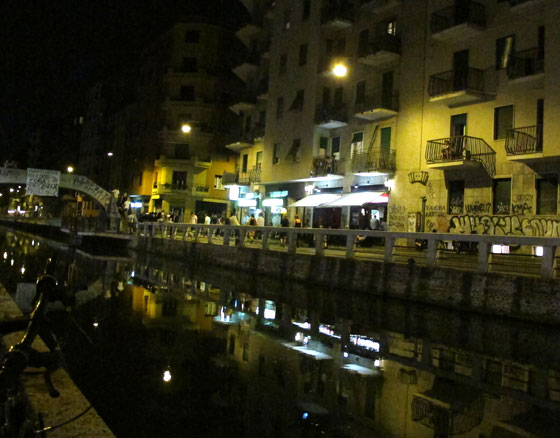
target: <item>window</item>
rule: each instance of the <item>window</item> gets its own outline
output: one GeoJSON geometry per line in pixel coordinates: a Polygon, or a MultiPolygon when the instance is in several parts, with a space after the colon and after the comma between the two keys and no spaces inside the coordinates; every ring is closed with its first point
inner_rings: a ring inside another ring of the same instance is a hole
{"type": "Polygon", "coordinates": [[[244,154],[242,157],[242,173],[246,173],[248,168],[248,154],[244,154]]]}
{"type": "Polygon", "coordinates": [[[331,153],[333,157],[337,159],[339,158],[340,150],[340,137],[333,137],[331,140],[331,153]]]}
{"type": "Polygon", "coordinates": [[[223,176],[221,175],[215,175],[214,180],[214,188],[217,189],[224,189],[223,182],[223,176]]]}
{"type": "Polygon", "coordinates": [[[195,91],[193,86],[182,86],[180,90],[181,98],[181,100],[186,101],[194,101],[195,99],[195,91]]]}
{"type": "Polygon", "coordinates": [[[359,33],[358,50],[358,56],[361,57],[365,56],[370,53],[369,46],[369,31],[368,29],[364,29],[359,33]]]}
{"type": "Polygon", "coordinates": [[[495,60],[496,70],[504,69],[508,67],[510,59],[514,52],[514,35],[508,35],[510,36],[503,37],[496,40],[495,53],[495,60]]]}
{"type": "Polygon", "coordinates": [[[290,18],[291,12],[290,10],[286,10],[284,13],[283,21],[283,25],[282,29],[283,31],[287,31],[290,29],[291,25],[290,18]]]}
{"type": "Polygon", "coordinates": [[[302,21],[304,21],[308,19],[310,15],[310,12],[311,0],[304,0],[303,5],[302,17],[302,21]]]}
{"type": "Polygon", "coordinates": [[[328,143],[329,139],[326,137],[320,137],[319,144],[319,156],[323,156],[327,155],[328,143]]]}
{"type": "Polygon", "coordinates": [[[536,188],[537,202],[536,209],[537,215],[557,215],[558,191],[558,176],[547,176],[536,180],[536,188]]]}
{"type": "Polygon", "coordinates": [[[299,65],[301,66],[306,64],[307,60],[307,44],[301,44],[299,50],[299,65]]]}
{"type": "Polygon", "coordinates": [[[182,189],[186,188],[187,184],[187,172],[185,171],[173,171],[172,178],[172,184],[175,188],[182,189]]]}
{"type": "Polygon", "coordinates": [[[334,98],[334,104],[337,105],[341,105],[343,102],[343,87],[338,87],[335,89],[334,98]]]}
{"type": "Polygon", "coordinates": [[[328,106],[330,103],[330,89],[327,87],[323,87],[322,96],[322,105],[324,106],[328,106]]]}
{"type": "Polygon", "coordinates": [[[259,112],[259,124],[262,126],[264,126],[266,121],[266,111],[264,110],[259,112]]]}
{"type": "Polygon", "coordinates": [[[279,71],[279,75],[286,73],[287,69],[287,54],[285,53],[283,54],[281,54],[280,58],[279,71]]]}
{"type": "Polygon", "coordinates": [[[190,73],[195,72],[197,72],[197,60],[196,58],[188,57],[184,57],[182,61],[182,72],[190,73]]]}
{"type": "Polygon", "coordinates": [[[276,118],[279,119],[283,117],[284,105],[284,99],[281,97],[277,99],[276,112],[276,118]]]}
{"type": "Polygon", "coordinates": [[[498,107],[494,109],[494,140],[505,139],[509,130],[513,128],[513,104],[508,106],[498,107]]]}
{"type": "Polygon", "coordinates": [[[249,114],[245,119],[245,132],[248,134],[251,128],[251,121],[252,123],[251,117],[249,114]]]}
{"type": "Polygon", "coordinates": [[[187,30],[185,33],[185,42],[188,43],[198,43],[200,38],[200,36],[199,31],[195,30],[187,30]]]}
{"type": "Polygon", "coordinates": [[[448,200],[448,214],[462,214],[464,206],[464,181],[449,181],[448,200]]]}
{"type": "Polygon", "coordinates": [[[258,151],[256,154],[255,165],[256,168],[261,168],[262,166],[262,161],[263,153],[262,151],[258,151]]]}
{"type": "Polygon", "coordinates": [[[275,143],[273,146],[273,151],[272,164],[278,164],[279,162],[279,155],[280,145],[279,143],[275,143]]]}
{"type": "Polygon", "coordinates": [[[189,144],[176,144],[175,147],[175,158],[178,159],[189,159],[189,144]]]}
{"type": "Polygon", "coordinates": [[[507,178],[508,179],[498,179],[494,180],[493,189],[493,214],[510,214],[511,196],[511,179],[507,178]]]}
{"type": "Polygon", "coordinates": [[[353,156],[357,154],[363,153],[363,132],[357,132],[353,134],[351,142],[351,156],[353,156]]]}
{"type": "Polygon", "coordinates": [[[292,146],[288,154],[287,158],[289,159],[291,158],[293,162],[299,162],[301,157],[300,150],[301,152],[301,140],[302,139],[298,138],[293,140],[292,146]]]}
{"type": "Polygon", "coordinates": [[[297,111],[301,111],[303,110],[304,100],[304,90],[299,90],[297,93],[295,98],[290,107],[290,110],[297,111]]]}
{"type": "Polygon", "coordinates": [[[396,19],[391,19],[385,23],[385,33],[389,35],[396,36],[397,32],[397,26],[396,19]]]}
{"type": "Polygon", "coordinates": [[[365,92],[366,82],[364,81],[359,81],[356,85],[355,103],[360,104],[364,103],[365,101],[365,92]]]}

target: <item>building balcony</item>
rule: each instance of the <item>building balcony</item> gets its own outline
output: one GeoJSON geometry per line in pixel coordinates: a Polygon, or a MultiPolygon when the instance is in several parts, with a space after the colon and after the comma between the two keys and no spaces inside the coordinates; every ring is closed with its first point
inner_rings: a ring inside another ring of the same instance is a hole
{"type": "Polygon", "coordinates": [[[195,196],[208,196],[209,192],[210,191],[209,186],[197,185],[195,185],[192,190],[192,195],[195,196]]]}
{"type": "Polygon", "coordinates": [[[335,5],[324,7],[321,11],[321,26],[326,30],[339,30],[346,29],[352,26],[354,21],[352,4],[343,2],[341,5],[335,5]]]}
{"type": "Polygon", "coordinates": [[[172,183],[154,183],[152,190],[152,195],[185,195],[188,191],[188,187],[186,182],[176,182],[172,183]]]}
{"type": "Polygon", "coordinates": [[[489,176],[495,176],[495,171],[496,153],[483,139],[469,136],[455,136],[433,140],[429,140],[427,143],[425,156],[428,167],[434,169],[445,170],[476,167],[482,166],[489,176]]]}
{"type": "Polygon", "coordinates": [[[542,158],[543,154],[543,125],[536,125],[534,126],[522,127],[510,129],[507,134],[505,145],[506,152],[509,160],[514,161],[520,161],[524,162],[542,158]]]}
{"type": "Polygon", "coordinates": [[[257,139],[263,139],[265,132],[265,126],[259,123],[258,123],[249,130],[243,133],[236,142],[227,145],[225,147],[238,153],[243,149],[250,147],[252,147],[257,139]]]}
{"type": "Polygon", "coordinates": [[[362,64],[377,67],[391,65],[396,63],[399,61],[401,54],[401,42],[399,37],[385,33],[375,37],[367,46],[358,51],[358,62],[362,64]]]}
{"type": "Polygon", "coordinates": [[[372,121],[386,119],[398,115],[398,92],[394,92],[384,96],[383,93],[379,93],[372,96],[367,96],[363,102],[356,102],[354,108],[354,117],[372,121]]]}
{"type": "Polygon", "coordinates": [[[515,81],[536,80],[542,78],[544,73],[544,53],[539,53],[539,49],[535,48],[517,52],[511,56],[507,69],[507,74],[510,81],[515,81]]]}
{"type": "Polygon", "coordinates": [[[244,171],[239,171],[237,174],[237,180],[236,182],[240,185],[249,185],[253,183],[259,183],[261,180],[261,166],[253,166],[250,170],[244,171]]]}
{"type": "Polygon", "coordinates": [[[541,7],[549,0],[507,0],[510,6],[510,11],[521,14],[524,13],[529,13],[534,12],[534,9],[541,7]]]}
{"type": "Polygon", "coordinates": [[[484,71],[479,69],[469,67],[461,70],[453,70],[440,73],[430,76],[428,88],[428,94],[430,98],[430,102],[439,102],[451,107],[459,106],[473,103],[481,101],[488,97],[484,91],[484,71]]]}
{"type": "Polygon", "coordinates": [[[475,1],[463,2],[456,1],[454,5],[432,13],[431,18],[431,29],[432,37],[438,41],[450,43],[464,40],[478,35],[483,32],[486,26],[486,14],[484,5],[475,1]]]}
{"type": "Polygon", "coordinates": [[[325,176],[334,174],[335,175],[344,175],[344,170],[341,161],[332,156],[314,156],[313,159],[313,164],[312,175],[315,177],[325,176]]]}
{"type": "Polygon", "coordinates": [[[250,76],[256,74],[260,67],[260,54],[255,52],[251,52],[242,62],[233,68],[233,73],[246,83],[249,82],[250,76]]]}
{"type": "Polygon", "coordinates": [[[315,124],[319,127],[329,129],[333,129],[348,125],[347,124],[346,106],[343,104],[336,105],[319,105],[316,110],[315,119],[315,124]]]}
{"type": "Polygon", "coordinates": [[[363,10],[367,10],[371,12],[377,13],[384,12],[390,9],[393,9],[401,5],[402,0],[360,0],[360,5],[363,10]]]}
{"type": "Polygon", "coordinates": [[[243,111],[249,111],[253,109],[257,102],[257,98],[255,94],[250,92],[246,92],[239,96],[237,102],[230,106],[229,109],[234,112],[238,114],[243,111]]]}
{"type": "Polygon", "coordinates": [[[370,151],[358,153],[354,153],[351,158],[351,169],[353,174],[370,173],[391,173],[395,171],[396,167],[396,150],[382,151],[379,149],[374,149],[370,151]]]}

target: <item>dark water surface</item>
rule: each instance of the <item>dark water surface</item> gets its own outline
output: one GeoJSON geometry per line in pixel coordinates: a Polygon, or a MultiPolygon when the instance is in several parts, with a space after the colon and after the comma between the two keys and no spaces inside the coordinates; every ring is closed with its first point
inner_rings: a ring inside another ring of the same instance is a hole
{"type": "Polygon", "coordinates": [[[87,254],[51,240],[0,229],[0,280],[24,309],[30,298],[29,286],[42,270],[48,257],[57,256],[57,277],[68,280],[77,299],[74,314],[84,333],[61,316],[55,323],[73,379],[118,437],[384,437],[441,438],[454,436],[478,438],[558,437],[560,428],[560,327],[543,326],[348,293],[342,290],[317,289],[207,266],[190,267],[187,260],[153,258],[144,254],[115,255],[87,254]]]}

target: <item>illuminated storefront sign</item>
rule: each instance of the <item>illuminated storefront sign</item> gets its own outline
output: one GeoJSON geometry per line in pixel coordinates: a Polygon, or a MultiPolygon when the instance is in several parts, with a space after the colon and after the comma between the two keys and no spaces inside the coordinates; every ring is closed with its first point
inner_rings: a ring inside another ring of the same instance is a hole
{"type": "Polygon", "coordinates": [[[284,200],[281,198],[268,198],[263,200],[262,205],[266,207],[280,207],[284,205],[284,200]]]}

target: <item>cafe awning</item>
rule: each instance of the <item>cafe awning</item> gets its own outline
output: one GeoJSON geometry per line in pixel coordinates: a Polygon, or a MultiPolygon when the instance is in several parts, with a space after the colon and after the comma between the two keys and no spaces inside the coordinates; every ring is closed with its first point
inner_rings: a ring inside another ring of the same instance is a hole
{"type": "Polygon", "coordinates": [[[322,205],[324,206],[333,207],[356,206],[361,206],[365,204],[378,203],[388,203],[388,196],[384,192],[370,191],[366,191],[364,192],[355,192],[346,194],[335,200],[328,203],[328,205],[322,205]]]}
{"type": "Polygon", "coordinates": [[[307,196],[288,206],[288,208],[293,207],[315,207],[332,202],[341,196],[337,194],[327,193],[322,193],[320,194],[316,194],[307,196]]]}

